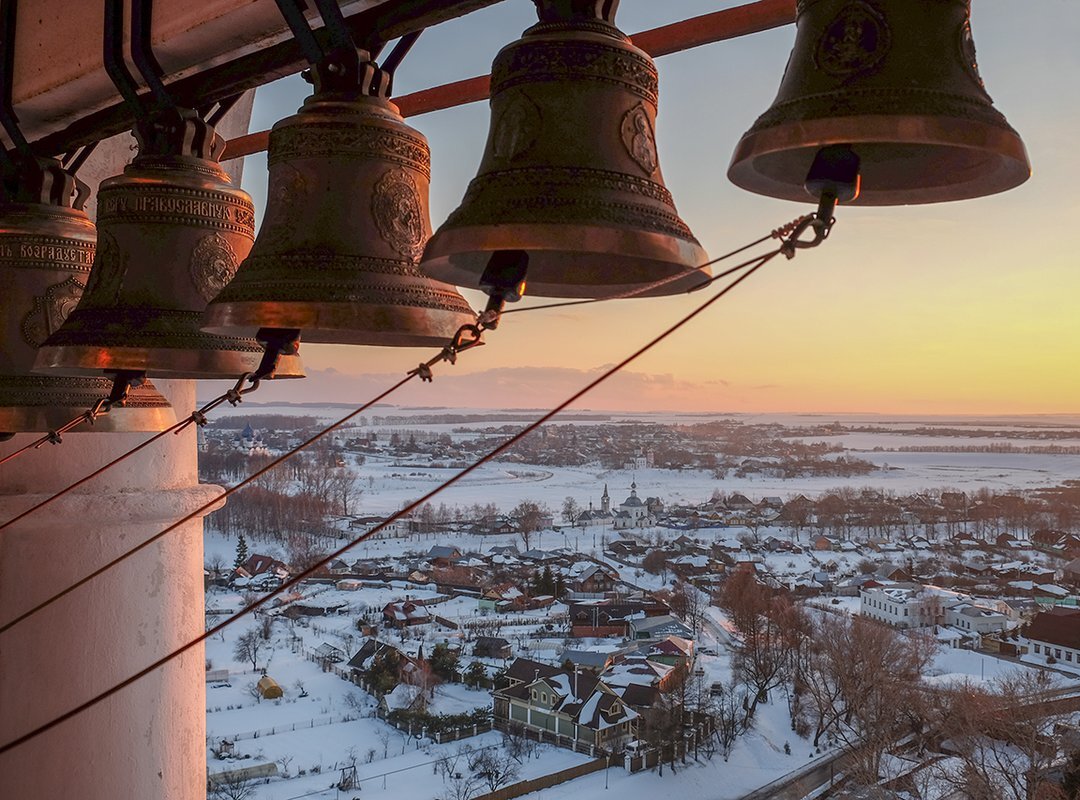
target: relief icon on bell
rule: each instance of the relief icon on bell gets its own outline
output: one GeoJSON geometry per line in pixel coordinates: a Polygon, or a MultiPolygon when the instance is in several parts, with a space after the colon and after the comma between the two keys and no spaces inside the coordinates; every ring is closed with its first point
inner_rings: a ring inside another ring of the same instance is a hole
{"type": "Polygon", "coordinates": [[[816,201],[803,187],[809,169],[820,149],[836,145],[849,145],[861,163],[861,190],[853,205],[879,206],[944,202],[974,198],[1009,190],[1026,181],[1031,172],[1023,141],[993,104],[979,76],[971,30],[970,0],[799,0],[795,43],[776,98],[738,142],[728,170],[728,178],[740,188],[777,198],[803,202],[816,201]]]}

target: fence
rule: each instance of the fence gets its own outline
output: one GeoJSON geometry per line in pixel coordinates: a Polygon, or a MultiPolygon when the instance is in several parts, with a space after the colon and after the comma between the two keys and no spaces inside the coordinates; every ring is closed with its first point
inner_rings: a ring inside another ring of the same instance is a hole
{"type": "Polygon", "coordinates": [[[605,758],[598,759],[534,779],[519,782],[502,788],[490,793],[478,796],[473,800],[507,800],[554,786],[584,775],[590,774],[605,768],[609,762],[605,758]]]}
{"type": "Polygon", "coordinates": [[[207,775],[208,788],[218,784],[236,781],[245,781],[276,776],[279,770],[276,763],[271,762],[252,766],[222,771],[207,775]]]}
{"type": "Polygon", "coordinates": [[[341,715],[322,718],[316,718],[306,721],[283,724],[267,728],[225,736],[213,737],[235,741],[264,737],[292,731],[309,729],[339,723],[354,721],[358,717],[351,715],[341,715]]]}
{"type": "Polygon", "coordinates": [[[528,739],[534,739],[538,742],[547,743],[592,757],[606,753],[604,749],[583,741],[575,739],[569,736],[533,727],[528,727],[516,722],[512,724],[504,719],[495,719],[493,727],[498,730],[504,732],[514,732],[528,739]]]}
{"type": "Polygon", "coordinates": [[[492,726],[491,722],[487,722],[454,728],[449,730],[436,732],[433,738],[435,742],[441,744],[475,736],[492,730],[492,726]]]}
{"type": "Polygon", "coordinates": [[[427,726],[419,726],[413,721],[391,720],[383,710],[377,709],[376,716],[400,731],[409,735],[428,739],[439,744],[451,742],[485,733],[492,730],[493,726],[491,722],[475,723],[445,730],[428,733],[427,726]]]}

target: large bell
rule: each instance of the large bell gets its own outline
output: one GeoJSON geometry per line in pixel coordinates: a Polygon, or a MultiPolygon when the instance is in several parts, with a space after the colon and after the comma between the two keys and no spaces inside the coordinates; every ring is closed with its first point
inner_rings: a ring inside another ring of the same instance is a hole
{"type": "Polygon", "coordinates": [[[738,143],[727,176],[743,189],[783,199],[811,201],[802,184],[818,150],[829,145],[850,145],[861,160],[861,192],[854,205],[918,204],[966,199],[1000,192],[1017,186],[1030,176],[1025,146],[986,93],[978,71],[970,24],[970,0],[799,0],[796,40],[776,99],[738,143]]]}
{"type": "Polygon", "coordinates": [[[426,138],[403,122],[396,106],[383,97],[368,95],[356,92],[321,92],[309,98],[297,114],[278,122],[271,131],[268,153],[269,187],[266,213],[256,243],[234,278],[208,306],[203,328],[217,333],[253,334],[260,328],[301,329],[304,341],[372,345],[427,346],[445,344],[462,325],[475,322],[476,316],[455,288],[425,276],[415,266],[430,234],[428,203],[430,156],[426,138]]]}
{"type": "Polygon", "coordinates": [[[672,281],[640,293],[644,296],[674,294],[699,284],[709,273],[693,270],[706,261],[706,254],[677,212],[660,173],[655,137],[658,79],[653,61],[613,25],[617,1],[538,0],[539,22],[496,55],[491,74],[491,125],[481,165],[462,202],[431,238],[420,266],[430,275],[459,285],[476,287],[494,250],[524,250],[528,255],[528,293],[559,297],[604,297],[637,290],[668,277],[672,281]]]}
{"type": "MultiPolygon", "coordinates": [[[[93,375],[121,371],[142,372],[152,377],[185,378],[235,378],[258,368],[264,349],[254,340],[208,334],[199,330],[206,303],[229,281],[254,239],[254,207],[248,195],[231,183],[217,161],[225,142],[199,117],[184,114],[169,122],[142,123],[135,129],[141,151],[120,175],[102,181],[98,194],[98,248],[86,293],[65,323],[49,337],[39,351],[35,369],[73,375],[93,375]]],[[[283,356],[275,377],[301,377],[297,355],[283,356]]]]}
{"type": "MultiPolygon", "coordinates": [[[[111,381],[105,378],[31,375],[36,349],[64,320],[81,297],[93,258],[96,239],[94,225],[82,210],[85,192],[73,193],[74,181],[55,161],[46,161],[32,169],[16,194],[0,201],[0,281],[5,289],[0,309],[0,435],[21,432],[45,432],[63,426],[110,394],[111,381]]],[[[93,426],[83,424],[72,431],[160,431],[176,422],[171,405],[149,382],[130,390],[125,403],[96,418],[93,426]]]]}

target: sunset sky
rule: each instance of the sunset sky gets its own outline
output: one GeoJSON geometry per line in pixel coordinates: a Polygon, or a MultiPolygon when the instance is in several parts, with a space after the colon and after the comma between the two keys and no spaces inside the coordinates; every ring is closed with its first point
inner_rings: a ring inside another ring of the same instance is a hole
{"type": "MultiPolygon", "coordinates": [[[[958,203],[900,208],[839,209],[833,235],[823,247],[773,262],[696,321],[634,364],[626,375],[582,401],[577,407],[641,410],[878,412],[901,413],[1063,413],[1080,411],[1080,200],[1080,155],[1077,142],[1080,119],[1080,4],[1073,0],[974,0],[973,25],[982,76],[995,103],[1025,140],[1035,173],[1024,186],[1002,195],[958,203]]],[[[710,254],[716,256],[808,211],[808,207],[745,193],[729,184],[724,174],[737,138],[772,101],[795,34],[790,27],[660,58],[660,112],[657,129],[661,168],[681,214],[710,254]]],[[[557,403],[603,366],[617,361],[701,301],[696,295],[662,299],[630,300],[508,317],[483,348],[464,354],[456,366],[438,366],[435,384],[411,385],[393,399],[401,404],[536,408],[557,403]]],[[[397,73],[397,95],[487,72],[495,52],[535,20],[532,2],[511,0],[424,33],[397,73]]],[[[359,402],[429,355],[429,350],[304,345],[310,379],[260,390],[260,400],[359,402]]],[[[432,149],[432,221],[435,228],[457,204],[480,159],[489,123],[486,102],[409,119],[428,138],[432,149]]],[[[617,22],[631,33],[739,3],[698,0],[622,0],[617,22]]],[[[309,88],[296,76],[259,90],[251,130],[265,129],[299,107],[309,88]]],[[[244,185],[262,209],[265,197],[265,159],[257,155],[245,164],[244,185]]],[[[483,302],[476,293],[465,295],[477,307],[483,302]]]]}

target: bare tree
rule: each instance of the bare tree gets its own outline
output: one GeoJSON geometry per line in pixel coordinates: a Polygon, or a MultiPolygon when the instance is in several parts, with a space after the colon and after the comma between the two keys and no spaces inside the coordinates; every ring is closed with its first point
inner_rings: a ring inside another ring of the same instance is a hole
{"type": "Polygon", "coordinates": [[[706,712],[711,716],[715,737],[725,761],[728,761],[732,749],[739,736],[745,729],[744,724],[745,720],[744,711],[748,702],[747,694],[734,678],[728,685],[719,687],[714,691],[710,700],[706,705],[706,712]]]}
{"type": "Polygon", "coordinates": [[[562,518],[568,524],[573,525],[583,511],[580,505],[573,496],[568,496],[563,500],[562,511],[562,518]]]}
{"type": "Polygon", "coordinates": [[[235,644],[233,654],[238,661],[250,661],[254,672],[258,669],[258,658],[264,647],[265,641],[257,628],[251,628],[240,635],[235,644]]]}
{"type": "Polygon", "coordinates": [[[750,700],[746,714],[748,724],[760,702],[767,702],[769,692],[783,683],[790,660],[790,640],[783,624],[789,615],[790,601],[775,594],[770,588],[760,583],[750,573],[738,573],[728,580],[720,600],[739,630],[741,639],[735,649],[733,665],[750,690],[750,700]]]}
{"type": "Polygon", "coordinates": [[[513,760],[520,764],[532,757],[538,746],[538,742],[534,739],[530,739],[524,726],[516,723],[510,723],[504,732],[503,739],[503,749],[513,760]]]}
{"type": "Polygon", "coordinates": [[[256,785],[255,781],[234,775],[228,775],[221,777],[212,777],[209,782],[208,789],[208,799],[213,800],[254,800],[256,785]]]}
{"type": "Polygon", "coordinates": [[[362,493],[359,483],[359,478],[349,467],[338,467],[334,469],[330,484],[330,491],[331,495],[340,507],[340,513],[344,516],[351,514],[350,509],[354,508],[362,493]]]}
{"type": "Polygon", "coordinates": [[[525,550],[531,549],[532,534],[541,529],[543,518],[549,514],[546,505],[530,500],[522,500],[511,512],[511,516],[516,520],[519,533],[525,550]]]}
{"type": "Polygon", "coordinates": [[[513,782],[518,778],[519,773],[517,764],[510,754],[493,748],[487,748],[480,751],[469,760],[469,769],[483,779],[484,783],[489,791],[493,792],[500,788],[513,782]]]}
{"type": "Polygon", "coordinates": [[[1040,707],[1041,698],[1052,685],[1048,673],[1026,670],[1001,681],[991,688],[968,685],[955,687],[945,695],[941,720],[942,734],[948,738],[959,762],[959,768],[950,769],[946,762],[935,767],[935,777],[945,785],[952,787],[964,797],[974,800],[1048,800],[1065,797],[1060,787],[1048,774],[1050,766],[1058,760],[1060,742],[1052,735],[1055,718],[1040,707]]]}
{"type": "Polygon", "coordinates": [[[376,734],[377,738],[383,747],[383,757],[385,760],[388,756],[388,747],[392,737],[391,733],[387,730],[381,727],[376,734]]]}

